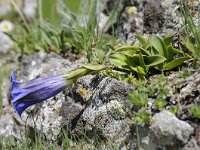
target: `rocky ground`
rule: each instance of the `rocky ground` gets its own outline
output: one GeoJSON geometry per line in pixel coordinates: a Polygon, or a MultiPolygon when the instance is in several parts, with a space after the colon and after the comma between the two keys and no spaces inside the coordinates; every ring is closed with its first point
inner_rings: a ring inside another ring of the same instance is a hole
{"type": "MultiPolygon", "coordinates": [[[[72,139],[70,145],[75,149],[77,145],[81,144],[78,140],[87,135],[89,143],[84,143],[84,149],[94,149],[95,146],[98,149],[138,149],[137,145],[139,139],[140,147],[140,149],[149,150],[155,150],[159,149],[166,150],[176,149],[187,150],[196,150],[200,149],[200,124],[198,119],[193,119],[187,109],[192,103],[199,103],[200,91],[200,69],[191,69],[187,68],[191,74],[186,77],[181,76],[179,72],[175,72],[167,76],[167,87],[169,91],[167,102],[171,105],[180,104],[181,111],[176,116],[166,109],[154,113],[150,106],[149,110],[152,111],[152,119],[151,124],[137,128],[140,137],[138,140],[135,125],[131,124],[130,112],[134,111],[130,104],[128,92],[136,90],[135,86],[126,83],[113,78],[100,75],[94,76],[90,75],[82,77],[73,85],[54,97],[27,109],[23,115],[21,120],[14,110],[10,103],[10,97],[9,90],[10,84],[8,80],[4,79],[2,84],[3,90],[1,91],[3,96],[3,112],[0,117],[0,135],[7,136],[14,136],[18,141],[21,137],[21,133],[26,125],[31,132],[39,132],[43,134],[47,141],[53,142],[61,140],[62,133],[67,130],[70,138],[72,139]]],[[[176,10],[177,0],[137,0],[133,1],[129,0],[123,0],[120,15],[115,23],[118,38],[125,39],[130,43],[134,41],[133,35],[136,33],[146,36],[153,33],[163,36],[168,34],[172,34],[179,30],[181,22],[179,14],[176,10]]],[[[86,62],[86,58],[82,58],[72,62],[54,53],[39,52],[30,56],[24,56],[19,59],[16,55],[9,51],[12,46],[12,42],[7,39],[6,34],[0,37],[0,44],[5,45],[2,51],[0,47],[1,65],[9,64],[10,68],[14,68],[17,72],[17,76],[20,81],[24,81],[43,76],[61,74],[86,62]]],[[[113,9],[114,0],[105,0],[103,4],[109,10],[113,9]]],[[[106,12],[102,9],[102,17],[106,17],[106,12]]],[[[107,28],[105,32],[110,32],[110,28],[107,28]]]]}

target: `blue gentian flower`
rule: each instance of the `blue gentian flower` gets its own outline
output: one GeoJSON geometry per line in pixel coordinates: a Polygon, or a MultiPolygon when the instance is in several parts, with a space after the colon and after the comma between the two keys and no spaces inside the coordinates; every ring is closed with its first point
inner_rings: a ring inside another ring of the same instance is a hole
{"type": "Polygon", "coordinates": [[[53,96],[54,96],[62,91],[66,88],[68,84],[66,78],[65,80],[65,75],[61,75],[46,77],[38,78],[25,82],[18,82],[16,79],[15,72],[13,71],[12,70],[10,80],[12,84],[11,88],[11,92],[12,98],[11,102],[19,115],[21,118],[21,115],[25,109],[32,105],[43,101],[53,96]]]}

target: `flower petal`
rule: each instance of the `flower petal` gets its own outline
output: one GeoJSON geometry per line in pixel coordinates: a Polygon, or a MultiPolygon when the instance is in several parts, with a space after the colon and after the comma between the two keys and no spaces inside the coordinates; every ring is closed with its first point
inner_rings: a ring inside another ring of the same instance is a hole
{"type": "Polygon", "coordinates": [[[12,84],[11,89],[12,100],[11,101],[14,106],[15,109],[21,118],[21,115],[25,109],[32,105],[43,101],[53,96],[54,96],[65,89],[68,84],[63,75],[52,76],[39,78],[35,79],[25,82],[20,82],[16,81],[16,78],[14,70],[13,72],[12,70],[10,80],[12,84]]]}

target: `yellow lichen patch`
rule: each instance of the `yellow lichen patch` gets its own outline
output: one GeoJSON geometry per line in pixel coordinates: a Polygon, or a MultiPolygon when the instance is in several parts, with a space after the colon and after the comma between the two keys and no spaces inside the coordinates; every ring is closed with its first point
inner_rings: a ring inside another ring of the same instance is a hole
{"type": "Polygon", "coordinates": [[[137,10],[137,7],[133,6],[131,7],[129,7],[127,11],[128,13],[128,15],[132,15],[136,14],[137,10]]]}
{"type": "Polygon", "coordinates": [[[84,96],[86,96],[86,92],[85,88],[82,88],[78,91],[84,96]]]}

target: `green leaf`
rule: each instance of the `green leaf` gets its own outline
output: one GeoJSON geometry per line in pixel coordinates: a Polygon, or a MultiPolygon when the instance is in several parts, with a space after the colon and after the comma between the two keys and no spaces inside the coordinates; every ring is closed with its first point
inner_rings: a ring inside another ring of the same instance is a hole
{"type": "Polygon", "coordinates": [[[132,66],[129,66],[129,68],[133,71],[137,73],[139,72],[137,66],[136,67],[132,66]]]}
{"type": "Polygon", "coordinates": [[[145,65],[149,67],[157,66],[159,64],[164,63],[165,60],[166,62],[166,58],[162,56],[158,55],[153,55],[155,56],[143,56],[144,58],[145,65]]]}
{"type": "Polygon", "coordinates": [[[48,45],[52,45],[52,42],[49,36],[44,32],[42,34],[42,39],[43,37],[44,41],[48,43],[48,45]]]}
{"type": "Polygon", "coordinates": [[[140,47],[136,46],[128,46],[124,47],[121,47],[115,50],[114,53],[119,52],[124,52],[128,55],[132,55],[136,53],[140,52],[144,55],[150,55],[150,53],[144,49],[140,47]]]}
{"type": "Polygon", "coordinates": [[[86,75],[91,74],[97,73],[97,72],[102,70],[107,68],[103,65],[95,64],[87,64],[85,65],[84,65],[80,68],[76,68],[68,72],[67,73],[65,77],[68,83],[71,84],[73,83],[79,78],[86,75]]]}
{"type": "Polygon", "coordinates": [[[135,55],[131,57],[127,57],[126,61],[127,65],[127,67],[131,69],[132,71],[137,72],[137,73],[142,75],[146,75],[148,71],[148,66],[145,65],[143,57],[141,54],[135,54],[135,55]]]}
{"type": "Polygon", "coordinates": [[[148,72],[148,67],[144,67],[138,66],[137,68],[138,72],[137,70],[138,74],[142,75],[146,75],[148,72]]]}
{"type": "Polygon", "coordinates": [[[128,66],[134,66],[135,67],[140,65],[140,62],[139,58],[140,60],[139,56],[140,58],[139,54],[135,54],[135,55],[131,57],[127,57],[126,60],[126,64],[127,62],[128,66]]]}
{"type": "Polygon", "coordinates": [[[67,74],[65,78],[68,80],[70,80],[70,79],[74,81],[83,76],[89,73],[90,72],[92,71],[85,68],[77,68],[72,70],[71,69],[68,73],[67,71],[67,74]]]}
{"type": "Polygon", "coordinates": [[[81,66],[84,68],[88,68],[87,69],[95,71],[102,70],[106,68],[104,65],[96,64],[86,64],[81,66]]]}
{"type": "Polygon", "coordinates": [[[143,49],[144,48],[145,49],[150,45],[148,40],[143,37],[139,35],[135,35],[135,37],[140,43],[143,49]]]}
{"type": "Polygon", "coordinates": [[[115,50],[114,53],[119,52],[126,51],[130,51],[131,50],[137,52],[138,51],[138,47],[132,46],[123,46],[125,47],[120,47],[115,50]]]}
{"type": "Polygon", "coordinates": [[[173,59],[174,53],[175,51],[177,55],[178,50],[177,53],[175,49],[174,51],[174,49],[170,44],[167,48],[168,54],[168,61],[167,59],[168,62],[173,60],[174,58],[173,59]]]}
{"type": "Polygon", "coordinates": [[[159,36],[154,35],[153,34],[150,40],[150,41],[152,45],[157,51],[161,56],[163,56],[168,59],[169,58],[167,48],[166,50],[166,46],[164,42],[159,36]]]}
{"type": "Polygon", "coordinates": [[[200,119],[200,105],[198,104],[192,104],[189,109],[189,111],[192,115],[194,117],[200,119]]]}
{"type": "Polygon", "coordinates": [[[177,59],[176,59],[168,63],[166,63],[163,65],[163,69],[168,70],[172,69],[180,65],[185,61],[191,58],[189,57],[182,57],[177,59]]]}
{"type": "Polygon", "coordinates": [[[166,46],[170,45],[171,41],[172,42],[174,35],[171,35],[167,36],[164,38],[163,39],[164,42],[166,46]]]}
{"type": "Polygon", "coordinates": [[[166,48],[171,50],[168,50],[174,54],[180,54],[184,55],[184,52],[173,47],[173,46],[170,45],[166,48]]]}
{"type": "Polygon", "coordinates": [[[139,62],[141,67],[145,68],[146,66],[144,60],[144,59],[141,53],[139,55],[139,62]]]}
{"type": "Polygon", "coordinates": [[[127,58],[122,54],[114,54],[110,56],[109,59],[111,63],[112,64],[116,66],[120,66],[121,67],[127,65],[126,60],[127,58]]]}

